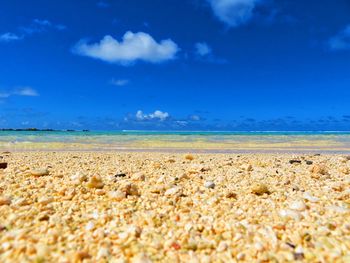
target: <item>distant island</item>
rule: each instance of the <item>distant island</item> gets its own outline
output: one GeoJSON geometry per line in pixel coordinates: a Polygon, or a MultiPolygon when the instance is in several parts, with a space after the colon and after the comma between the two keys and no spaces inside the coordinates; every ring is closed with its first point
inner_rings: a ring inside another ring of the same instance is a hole
{"type": "MultiPolygon", "coordinates": [[[[0,131],[23,131],[40,132],[71,132],[75,132],[78,130],[73,130],[69,129],[65,130],[45,129],[31,128],[22,128],[18,129],[12,128],[0,128],[0,131]]],[[[83,132],[88,132],[91,130],[80,130],[83,132]]]]}

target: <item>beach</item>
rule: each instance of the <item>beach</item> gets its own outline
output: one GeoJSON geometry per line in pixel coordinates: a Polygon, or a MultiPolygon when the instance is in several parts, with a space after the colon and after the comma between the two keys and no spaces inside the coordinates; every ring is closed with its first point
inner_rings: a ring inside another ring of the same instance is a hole
{"type": "Polygon", "coordinates": [[[232,262],[350,262],[350,256],[350,158],[346,154],[308,153],[196,153],[189,150],[185,153],[140,151],[134,152],[102,151],[24,151],[5,151],[0,154],[0,185],[0,262],[232,262]]]}

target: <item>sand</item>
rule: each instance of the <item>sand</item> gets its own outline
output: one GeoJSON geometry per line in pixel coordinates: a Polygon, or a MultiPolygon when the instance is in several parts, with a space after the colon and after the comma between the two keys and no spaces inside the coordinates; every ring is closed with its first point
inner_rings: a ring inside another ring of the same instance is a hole
{"type": "Polygon", "coordinates": [[[9,167],[0,170],[0,262],[223,262],[285,262],[299,260],[306,262],[350,262],[350,158],[337,155],[247,154],[187,154],[153,153],[73,152],[15,152],[0,154],[0,163],[7,163],[9,167]]]}

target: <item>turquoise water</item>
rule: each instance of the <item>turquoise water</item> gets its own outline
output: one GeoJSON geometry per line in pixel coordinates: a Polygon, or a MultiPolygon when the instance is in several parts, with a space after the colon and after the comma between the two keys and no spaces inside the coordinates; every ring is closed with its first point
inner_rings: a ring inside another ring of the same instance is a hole
{"type": "Polygon", "coordinates": [[[252,149],[313,149],[344,150],[350,148],[350,132],[321,131],[311,132],[297,131],[297,132],[275,131],[257,132],[203,131],[168,131],[164,132],[156,131],[93,131],[87,132],[77,131],[73,132],[63,131],[0,131],[0,149],[29,149],[38,145],[42,147],[55,148],[57,144],[72,145],[77,149],[82,148],[89,147],[101,149],[107,149],[138,148],[142,149],[153,148],[182,148],[193,149],[197,148],[202,149],[252,149]],[[55,146],[49,146],[55,143],[55,146]]]}

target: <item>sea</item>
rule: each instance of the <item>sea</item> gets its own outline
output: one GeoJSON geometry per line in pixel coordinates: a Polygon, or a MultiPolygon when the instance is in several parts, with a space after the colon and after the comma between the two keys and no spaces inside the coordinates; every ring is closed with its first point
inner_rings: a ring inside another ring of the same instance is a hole
{"type": "Polygon", "coordinates": [[[110,151],[159,151],[182,152],[216,152],[220,153],[241,152],[311,152],[350,153],[350,132],[338,131],[246,131],[242,132],[234,131],[138,131],[125,130],[121,131],[0,131],[0,151],[62,150],[77,151],[93,150],[110,151]]]}

